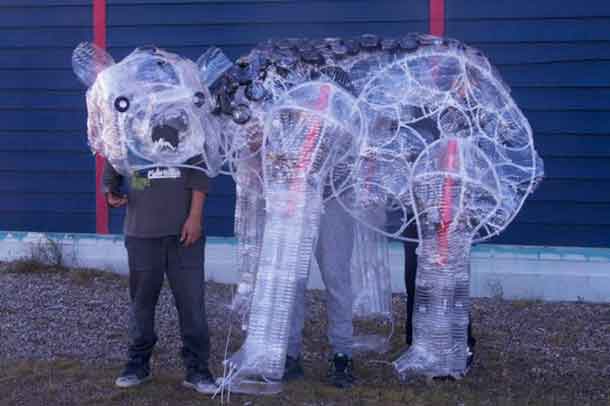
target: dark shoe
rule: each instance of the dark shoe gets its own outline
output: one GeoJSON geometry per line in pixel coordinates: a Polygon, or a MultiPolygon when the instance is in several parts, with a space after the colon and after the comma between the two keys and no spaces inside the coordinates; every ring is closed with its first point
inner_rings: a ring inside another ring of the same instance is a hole
{"type": "Polygon", "coordinates": [[[203,368],[193,369],[188,370],[184,381],[183,382],[183,386],[192,389],[200,393],[209,394],[215,394],[218,388],[218,387],[213,376],[207,367],[203,368]]]}
{"type": "Polygon", "coordinates": [[[282,381],[287,382],[303,378],[304,376],[304,372],[301,363],[300,357],[295,358],[288,356],[286,358],[284,373],[282,377],[282,381]]]}
{"type": "Polygon", "coordinates": [[[137,386],[151,380],[150,366],[148,362],[135,359],[130,359],[127,363],[120,375],[115,381],[115,386],[122,388],[127,388],[137,386]]]}
{"type": "Polygon", "coordinates": [[[333,359],[329,361],[328,379],[335,387],[342,388],[347,388],[351,387],[355,380],[353,373],[353,360],[345,354],[341,353],[335,353],[333,359]]]}

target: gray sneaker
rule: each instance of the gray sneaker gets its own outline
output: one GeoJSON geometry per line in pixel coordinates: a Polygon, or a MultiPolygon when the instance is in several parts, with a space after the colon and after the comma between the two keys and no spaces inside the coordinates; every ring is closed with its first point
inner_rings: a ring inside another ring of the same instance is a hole
{"type": "Polygon", "coordinates": [[[115,386],[122,388],[127,388],[137,386],[149,381],[152,379],[151,376],[149,364],[136,361],[137,360],[129,360],[120,375],[115,381],[115,386]]]}
{"type": "Polygon", "coordinates": [[[203,368],[201,369],[191,370],[187,371],[185,379],[183,382],[183,386],[194,390],[200,393],[207,394],[215,394],[218,389],[218,385],[217,385],[213,376],[207,368],[203,368]]]}

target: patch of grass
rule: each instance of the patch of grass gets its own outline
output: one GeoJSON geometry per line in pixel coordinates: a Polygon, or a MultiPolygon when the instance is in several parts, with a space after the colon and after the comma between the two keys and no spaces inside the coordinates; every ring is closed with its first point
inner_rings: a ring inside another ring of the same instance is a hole
{"type": "MultiPolygon", "coordinates": [[[[30,361],[4,362],[5,366],[0,372],[0,404],[40,404],[97,405],[101,406],[118,405],[220,405],[220,398],[214,399],[185,389],[180,385],[183,377],[181,370],[153,370],[153,381],[138,388],[126,389],[116,388],[113,383],[115,376],[122,366],[118,364],[90,364],[71,359],[62,359],[54,361],[30,361]]],[[[282,393],[275,396],[251,396],[232,394],[230,404],[258,406],[283,405],[369,405],[373,406],[390,405],[448,405],[455,406],[479,405],[536,406],[551,405],[590,404],[581,400],[577,403],[568,395],[546,390],[535,383],[518,391],[507,390],[491,379],[482,386],[474,380],[467,379],[457,382],[435,382],[429,383],[419,380],[390,387],[384,386],[357,385],[350,390],[342,390],[327,385],[317,378],[307,375],[305,380],[286,384],[282,393]]]]}
{"type": "Polygon", "coordinates": [[[71,269],[67,272],[74,282],[81,285],[87,285],[91,283],[95,280],[99,280],[116,281],[121,282],[122,285],[127,286],[128,280],[126,276],[107,271],[103,271],[95,269],[87,268],[74,268],[76,269],[71,269]]]}
{"type": "Polygon", "coordinates": [[[4,272],[11,273],[41,273],[56,272],[58,269],[50,266],[32,258],[26,258],[8,262],[3,264],[2,269],[4,272]]]}
{"type": "Polygon", "coordinates": [[[511,302],[510,302],[515,311],[524,310],[528,308],[532,305],[532,301],[530,300],[524,300],[520,299],[522,300],[515,300],[511,302]]]}
{"type": "Polygon", "coordinates": [[[83,267],[74,268],[68,267],[62,264],[49,264],[41,261],[35,258],[30,257],[8,262],[2,263],[0,267],[0,272],[19,274],[59,274],[69,279],[74,283],[78,285],[85,286],[91,285],[95,280],[115,281],[127,286],[127,279],[124,275],[120,275],[113,272],[90,268],[81,268],[83,267]]]}

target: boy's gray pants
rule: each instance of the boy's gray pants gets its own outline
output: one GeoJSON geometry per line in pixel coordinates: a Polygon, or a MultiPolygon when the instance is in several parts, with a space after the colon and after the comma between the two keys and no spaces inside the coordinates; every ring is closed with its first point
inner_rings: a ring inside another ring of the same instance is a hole
{"type": "MultiPolygon", "coordinates": [[[[352,357],[353,336],[352,313],[352,296],[350,270],[354,228],[354,220],[341,206],[334,198],[325,204],[325,210],[321,217],[318,240],[315,254],[326,290],[328,327],[328,339],[334,353],[343,353],[352,357]]],[[[287,353],[291,357],[296,358],[300,355],[302,346],[302,334],[304,322],[306,280],[301,280],[298,287],[293,315],[287,353]]]]}
{"type": "Polygon", "coordinates": [[[182,356],[186,368],[190,370],[207,367],[209,354],[209,338],[207,321],[205,311],[204,286],[204,239],[200,239],[187,248],[181,244],[177,235],[157,238],[140,238],[125,236],[125,245],[128,253],[129,273],[129,286],[131,302],[129,326],[129,342],[128,355],[131,360],[137,362],[148,362],[157,339],[154,326],[155,310],[164,279],[166,275],[175,300],[183,343],[182,356]]]}

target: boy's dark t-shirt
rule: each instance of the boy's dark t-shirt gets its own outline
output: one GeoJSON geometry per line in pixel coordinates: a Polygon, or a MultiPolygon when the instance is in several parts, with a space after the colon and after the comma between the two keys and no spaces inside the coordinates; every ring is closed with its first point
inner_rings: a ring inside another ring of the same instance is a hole
{"type": "Polygon", "coordinates": [[[104,168],[103,183],[105,192],[113,192],[118,195],[122,195],[121,187],[125,186],[128,202],[123,231],[126,236],[145,238],[154,238],[181,234],[182,227],[189,214],[192,195],[192,191],[196,190],[204,192],[208,192],[208,177],[202,172],[197,170],[184,168],[158,168],[141,171],[126,179],[116,171],[107,161],[104,168]]]}

